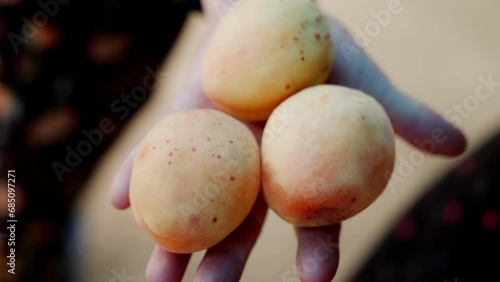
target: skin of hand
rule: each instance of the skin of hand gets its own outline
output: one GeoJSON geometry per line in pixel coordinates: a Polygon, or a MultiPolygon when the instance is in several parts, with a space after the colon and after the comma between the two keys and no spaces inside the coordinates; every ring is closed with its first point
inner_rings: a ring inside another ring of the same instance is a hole
{"type": "MultiPolygon", "coordinates": [[[[353,47],[357,45],[340,23],[329,17],[330,30],[334,44],[334,64],[327,83],[336,84],[358,89],[376,98],[385,108],[398,135],[421,150],[434,154],[453,156],[459,155],[465,150],[466,142],[464,135],[457,129],[427,107],[407,96],[394,87],[361,48],[357,48],[358,52],[349,57],[343,55],[340,46],[343,42],[353,47]],[[434,129],[441,129],[448,138],[446,142],[436,145],[430,152],[428,148],[418,148],[418,141],[430,138],[434,129]]],[[[239,281],[249,255],[261,231],[267,211],[267,205],[260,194],[249,215],[239,227],[221,242],[207,251],[195,274],[194,281],[239,281]]],[[[300,279],[305,282],[320,281],[331,281],[337,270],[339,259],[339,251],[337,247],[340,229],[340,225],[312,228],[295,228],[298,242],[296,265],[300,279]],[[335,248],[319,261],[314,271],[307,271],[306,263],[315,257],[320,242],[326,242],[335,248]]],[[[212,104],[205,96],[201,88],[200,67],[201,56],[205,46],[203,43],[198,54],[193,60],[191,70],[182,89],[166,108],[166,114],[177,111],[198,108],[213,108],[212,104]]],[[[181,281],[190,258],[191,254],[173,254],[156,246],[150,259],[146,271],[147,280],[152,282],[161,281],[181,281]]],[[[129,182],[135,150],[133,150],[119,170],[111,189],[111,201],[116,208],[125,209],[129,207],[129,182]]],[[[214,24],[217,20],[213,0],[202,1],[206,17],[214,24]]],[[[263,129],[264,123],[246,123],[257,136],[263,129]]]]}

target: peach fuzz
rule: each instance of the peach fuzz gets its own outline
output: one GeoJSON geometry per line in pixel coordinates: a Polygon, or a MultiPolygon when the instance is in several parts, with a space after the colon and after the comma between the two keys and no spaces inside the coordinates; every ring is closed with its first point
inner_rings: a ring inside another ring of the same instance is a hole
{"type": "Polygon", "coordinates": [[[260,158],[258,145],[251,131],[241,122],[219,111],[203,109],[198,109],[169,115],[151,130],[143,140],[134,161],[130,183],[130,199],[133,212],[137,222],[157,244],[166,250],[176,253],[190,253],[206,249],[218,243],[239,226],[246,217],[254,204],[260,189],[260,158]]]}
{"type": "Polygon", "coordinates": [[[265,127],[262,145],[263,194],[270,208],[286,221],[297,226],[321,226],[338,223],[359,213],[373,203],[383,191],[393,170],[395,155],[393,128],[383,107],[374,99],[361,91],[333,85],[321,85],[304,90],[289,98],[274,110],[265,127]]]}
{"type": "Polygon", "coordinates": [[[324,83],[331,71],[333,55],[333,45],[326,19],[311,0],[241,0],[221,18],[210,39],[202,61],[202,86],[204,91],[217,107],[229,114],[242,120],[259,121],[267,119],[274,108],[288,97],[307,87],[324,83]]]}

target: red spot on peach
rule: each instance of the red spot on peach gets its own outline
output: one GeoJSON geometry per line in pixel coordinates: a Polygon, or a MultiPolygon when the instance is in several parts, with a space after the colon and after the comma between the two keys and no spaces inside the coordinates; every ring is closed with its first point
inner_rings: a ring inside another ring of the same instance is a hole
{"type": "Polygon", "coordinates": [[[151,149],[156,150],[157,147],[155,146],[151,149]]]}
{"type": "Polygon", "coordinates": [[[174,151],[178,151],[178,149],[176,148],[174,148],[174,151]]]}
{"type": "Polygon", "coordinates": [[[171,152],[170,151],[168,155],[171,156],[174,154],[171,152]]]}
{"type": "Polygon", "coordinates": [[[211,141],[211,138],[207,136],[207,141],[211,141]]]}
{"type": "Polygon", "coordinates": [[[191,215],[189,218],[189,224],[192,225],[198,225],[200,220],[199,216],[195,215],[191,215]]]}
{"type": "Polygon", "coordinates": [[[170,140],[168,139],[167,138],[166,143],[170,143],[170,140]]]}
{"type": "Polygon", "coordinates": [[[221,159],[221,155],[220,154],[216,156],[218,157],[216,158],[221,159]]]}
{"type": "Polygon", "coordinates": [[[169,165],[171,165],[171,162],[168,162],[169,165]]]}
{"type": "Polygon", "coordinates": [[[192,150],[192,152],[196,152],[196,147],[193,147],[192,150]]]}
{"type": "Polygon", "coordinates": [[[315,33],[315,36],[316,40],[321,40],[321,35],[319,33],[315,33]]]}
{"type": "Polygon", "coordinates": [[[231,176],[233,177],[230,177],[230,181],[234,182],[235,181],[235,177],[231,176]]]}
{"type": "Polygon", "coordinates": [[[287,91],[288,90],[290,89],[290,85],[287,84],[286,87],[287,91]]]}
{"type": "Polygon", "coordinates": [[[230,142],[228,143],[233,144],[233,141],[231,140],[228,141],[230,142]]]}

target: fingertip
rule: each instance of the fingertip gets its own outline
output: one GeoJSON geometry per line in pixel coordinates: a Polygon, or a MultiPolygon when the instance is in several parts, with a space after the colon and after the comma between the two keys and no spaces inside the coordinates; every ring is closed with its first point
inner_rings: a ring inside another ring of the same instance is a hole
{"type": "Polygon", "coordinates": [[[126,209],[130,206],[130,202],[128,193],[129,189],[129,179],[122,176],[119,172],[115,177],[113,181],[110,196],[112,205],[116,208],[122,210],[126,209]]]}
{"type": "Polygon", "coordinates": [[[146,268],[146,280],[149,282],[172,282],[181,281],[186,269],[190,259],[191,254],[176,254],[163,250],[160,246],[155,246],[155,248],[146,268]]]}
{"type": "Polygon", "coordinates": [[[110,194],[111,203],[112,203],[114,207],[121,210],[126,209],[130,206],[129,193],[129,184],[132,171],[133,164],[136,154],[138,146],[137,145],[127,157],[119,169],[111,185],[110,194]]]}
{"type": "Polygon", "coordinates": [[[339,240],[340,224],[322,227],[306,228],[296,228],[296,231],[299,243],[297,255],[296,265],[299,277],[304,282],[331,281],[335,275],[337,271],[339,260],[339,251],[338,244],[339,240]]]}
{"type": "Polygon", "coordinates": [[[467,141],[463,132],[459,129],[450,123],[441,116],[432,110],[422,104],[418,104],[417,109],[413,115],[409,114],[410,120],[408,124],[402,126],[396,127],[396,131],[411,144],[418,149],[431,154],[447,156],[456,156],[462,154],[465,150],[467,146],[467,141]]]}

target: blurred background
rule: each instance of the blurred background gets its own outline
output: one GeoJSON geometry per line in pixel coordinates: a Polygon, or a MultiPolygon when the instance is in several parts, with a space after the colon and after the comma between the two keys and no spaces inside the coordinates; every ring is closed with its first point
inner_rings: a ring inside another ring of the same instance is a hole
{"type": "MultiPolygon", "coordinates": [[[[119,166],[134,146],[159,119],[170,96],[178,91],[189,71],[189,63],[195,54],[208,27],[197,1],[83,1],[56,0],[38,1],[0,0],[0,126],[1,236],[0,281],[145,281],[144,271],[154,244],[136,224],[130,211],[115,211],[109,200],[110,183],[119,166]],[[8,273],[7,170],[16,170],[16,276],[8,273]]],[[[399,139],[397,143],[397,161],[392,183],[370,209],[343,223],[340,241],[341,261],[335,281],[500,281],[499,255],[500,221],[500,38],[497,15],[500,3],[493,0],[471,1],[385,0],[323,0],[317,2],[324,12],[339,19],[396,85],[409,95],[425,103],[464,130],[470,144],[464,156],[453,158],[423,155],[399,139]]],[[[240,281],[298,281],[294,265],[296,240],[291,227],[270,211],[261,235],[240,281]]],[[[193,255],[184,281],[190,281],[203,252],[193,255]]],[[[212,8],[222,13],[230,7],[229,0],[218,0],[212,8]]]]}

